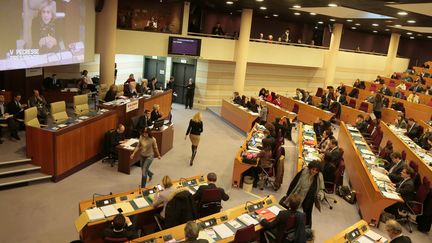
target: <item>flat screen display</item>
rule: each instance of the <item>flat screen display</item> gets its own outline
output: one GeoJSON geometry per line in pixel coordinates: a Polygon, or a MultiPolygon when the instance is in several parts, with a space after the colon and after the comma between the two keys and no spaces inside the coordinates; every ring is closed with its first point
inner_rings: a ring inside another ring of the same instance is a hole
{"type": "Polygon", "coordinates": [[[20,69],[56,65],[79,63],[84,61],[85,25],[85,16],[86,8],[85,0],[28,0],[24,1],[10,0],[0,0],[1,5],[0,12],[0,28],[3,32],[0,44],[0,70],[20,69]]]}
{"type": "Polygon", "coordinates": [[[200,55],[201,43],[201,39],[184,38],[180,37],[171,37],[173,36],[169,37],[169,41],[168,54],[175,55],[201,56],[200,55]]]}

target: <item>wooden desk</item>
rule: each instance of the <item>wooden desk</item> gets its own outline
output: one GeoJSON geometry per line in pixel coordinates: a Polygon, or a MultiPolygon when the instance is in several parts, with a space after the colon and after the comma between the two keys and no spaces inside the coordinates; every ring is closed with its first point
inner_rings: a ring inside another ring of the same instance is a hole
{"type": "Polygon", "coordinates": [[[265,102],[267,105],[268,111],[267,122],[271,122],[271,123],[275,121],[275,118],[279,117],[279,118],[284,116],[290,119],[290,121],[291,121],[297,117],[297,114],[289,111],[286,109],[282,108],[270,103],[265,101],[261,101],[261,102],[265,102]]]}
{"type": "MultiPolygon", "coordinates": [[[[160,131],[154,130],[152,132],[153,137],[155,137],[161,156],[165,155],[168,151],[172,149],[173,145],[174,124],[163,127],[160,131]]],[[[130,167],[139,161],[141,156],[137,153],[133,159],[130,159],[130,155],[132,154],[133,150],[129,150],[120,145],[116,147],[118,154],[118,171],[123,173],[130,174],[130,167]]]]}
{"type": "MultiPolygon", "coordinates": [[[[363,235],[369,231],[370,230],[371,230],[369,226],[366,221],[362,220],[361,220],[349,227],[340,232],[331,238],[324,241],[324,243],[343,243],[347,242],[346,236],[350,233],[357,229],[360,234],[363,235]]],[[[379,242],[383,242],[385,241],[381,241],[379,242]]],[[[385,237],[382,238],[385,239],[385,237]]]]}
{"type": "Polygon", "coordinates": [[[247,133],[251,130],[252,126],[252,124],[259,116],[260,115],[254,114],[253,115],[250,111],[239,108],[241,107],[226,100],[222,100],[221,114],[222,118],[223,118],[231,123],[241,130],[247,133]]]}
{"type": "MultiPolygon", "coordinates": [[[[303,167],[304,167],[307,165],[305,159],[304,161],[303,153],[304,149],[303,138],[304,126],[306,126],[302,123],[299,123],[298,136],[298,144],[297,142],[298,148],[298,158],[297,162],[296,171],[297,172],[301,171],[303,167]]],[[[314,145],[317,145],[317,142],[316,135],[314,135],[314,145]]]]}
{"type": "Polygon", "coordinates": [[[102,151],[103,140],[106,132],[116,127],[117,123],[117,113],[109,111],[99,115],[95,116],[76,124],[70,125],[64,128],[57,130],[53,130],[46,128],[26,127],[26,141],[27,157],[32,158],[32,163],[41,166],[41,171],[52,176],[54,181],[58,181],[66,177],[100,159],[100,154],[102,151]]]}
{"type": "MultiPolygon", "coordinates": [[[[185,238],[184,230],[185,224],[182,224],[162,231],[139,238],[134,240],[134,242],[140,242],[148,240],[155,239],[155,243],[164,243],[162,236],[166,235],[170,235],[179,242],[185,238]]],[[[237,218],[239,216],[248,212],[245,208],[246,205],[243,204],[236,207],[226,210],[220,212],[206,217],[201,218],[197,221],[204,221],[210,219],[216,219],[217,224],[221,224],[237,218]],[[221,220],[221,218],[226,219],[227,220],[221,220]]],[[[263,202],[265,208],[275,205],[278,205],[276,198],[272,195],[273,196],[261,198],[253,201],[249,205],[257,203],[263,202]]],[[[221,240],[216,242],[234,242],[234,236],[232,236],[221,240]]],[[[262,226],[259,224],[255,226],[255,231],[257,235],[262,228],[262,226]]]]}
{"type": "Polygon", "coordinates": [[[334,115],[334,114],[328,111],[323,110],[317,107],[310,105],[307,104],[294,99],[282,96],[280,96],[281,98],[282,103],[282,107],[290,111],[292,111],[296,103],[299,107],[299,111],[297,115],[298,119],[299,120],[303,122],[308,124],[312,124],[317,121],[318,117],[326,121],[329,121],[334,115]]]}
{"type": "Polygon", "coordinates": [[[380,146],[384,146],[385,144],[388,140],[392,141],[394,151],[400,151],[398,152],[406,151],[406,162],[409,163],[409,161],[414,161],[419,167],[419,172],[422,178],[427,177],[431,182],[432,178],[432,167],[428,165],[417,155],[415,151],[414,151],[404,142],[383,122],[381,122],[381,128],[383,132],[383,138],[380,146]]]}
{"type": "Polygon", "coordinates": [[[73,97],[79,94],[78,91],[69,91],[63,92],[60,90],[45,90],[42,94],[45,98],[48,103],[51,103],[59,101],[64,101],[67,103],[73,103],[73,97]]]}
{"type": "MultiPolygon", "coordinates": [[[[395,203],[401,201],[384,197],[374,180],[364,160],[356,146],[344,122],[341,122],[338,139],[339,145],[344,151],[344,159],[349,179],[353,189],[356,191],[357,204],[361,215],[364,220],[370,224],[378,225],[381,212],[387,207],[395,203]]],[[[362,142],[365,142],[364,138],[362,142]]]]}
{"type": "Polygon", "coordinates": [[[244,163],[242,159],[242,152],[246,150],[247,144],[247,143],[250,139],[255,131],[252,129],[249,133],[246,139],[238,151],[236,155],[234,160],[233,167],[232,186],[235,187],[242,187],[243,175],[243,173],[252,167],[257,167],[257,164],[254,164],[244,163]]]}
{"type": "Polygon", "coordinates": [[[138,109],[133,110],[128,112],[126,108],[127,104],[116,106],[101,104],[100,103],[99,107],[111,110],[115,110],[118,115],[118,122],[124,124],[126,129],[126,134],[130,134],[131,129],[132,125],[131,122],[131,118],[137,116],[142,116],[145,110],[149,110],[152,111],[153,105],[158,104],[160,107],[160,111],[163,115],[163,118],[167,118],[171,112],[172,98],[172,92],[171,90],[160,93],[154,95],[149,98],[138,98],[139,105],[138,103],[138,109]]]}
{"type": "MultiPolygon", "coordinates": [[[[103,243],[103,232],[105,228],[109,226],[109,221],[113,219],[114,215],[112,217],[98,221],[88,223],[82,230],[80,233],[80,239],[87,243],[87,242],[96,243],[103,243]]],[[[118,193],[108,196],[104,196],[95,198],[95,200],[89,199],[79,202],[79,214],[81,214],[87,209],[94,207],[96,201],[113,198],[115,198],[116,202],[120,202],[122,201],[120,197],[126,196],[128,198],[124,201],[130,201],[142,195],[142,191],[148,190],[154,188],[154,186],[148,186],[143,189],[138,189],[138,188],[124,192],[118,193]]],[[[125,216],[137,215],[138,219],[137,226],[147,225],[154,224],[154,220],[153,216],[156,211],[163,207],[155,208],[151,205],[146,207],[135,210],[129,213],[124,213],[125,216]]],[[[179,188],[183,187],[182,182],[187,181],[194,180],[198,183],[206,180],[200,175],[187,178],[183,180],[178,180],[173,182],[173,187],[179,188]]]]}

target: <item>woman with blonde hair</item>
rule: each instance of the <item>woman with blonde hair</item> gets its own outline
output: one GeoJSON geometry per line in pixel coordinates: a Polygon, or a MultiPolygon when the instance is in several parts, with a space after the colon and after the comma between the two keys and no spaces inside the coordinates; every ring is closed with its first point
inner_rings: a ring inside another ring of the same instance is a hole
{"type": "Polygon", "coordinates": [[[176,189],[173,185],[171,178],[168,176],[164,176],[162,180],[162,185],[164,189],[163,191],[160,191],[156,193],[155,198],[153,203],[153,207],[157,208],[159,205],[163,204],[163,208],[160,214],[164,219],[165,217],[165,208],[170,199],[173,197],[173,193],[177,190],[176,189]]]}
{"type": "Polygon", "coordinates": [[[185,139],[185,141],[188,134],[189,136],[192,144],[191,149],[192,147],[192,155],[190,161],[190,166],[194,165],[193,164],[193,161],[195,157],[200,139],[200,135],[203,131],[202,113],[198,112],[197,112],[190,121],[189,124],[186,134],[185,139]]]}

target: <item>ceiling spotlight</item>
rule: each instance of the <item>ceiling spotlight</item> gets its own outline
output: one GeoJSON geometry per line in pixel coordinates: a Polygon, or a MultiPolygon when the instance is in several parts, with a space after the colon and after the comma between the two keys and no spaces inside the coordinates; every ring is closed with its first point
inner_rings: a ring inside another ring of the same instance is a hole
{"type": "Polygon", "coordinates": [[[323,24],[324,22],[323,21],[319,21],[318,24],[323,24]]]}
{"type": "Polygon", "coordinates": [[[262,10],[266,10],[267,8],[263,6],[261,6],[260,9],[262,10]]]}
{"type": "Polygon", "coordinates": [[[414,33],[410,32],[405,33],[408,35],[412,35],[414,33]]]}
{"type": "Polygon", "coordinates": [[[428,39],[432,39],[432,36],[427,36],[428,39]]]}
{"type": "Polygon", "coordinates": [[[374,23],[373,22],[372,26],[376,27],[380,25],[376,23],[374,23]]]}
{"type": "Polygon", "coordinates": [[[339,5],[332,3],[328,4],[329,7],[337,7],[339,5]]]}
{"type": "Polygon", "coordinates": [[[258,2],[263,2],[265,0],[255,0],[258,2]]]}
{"type": "Polygon", "coordinates": [[[295,11],[294,15],[298,16],[302,14],[298,12],[296,12],[295,11]]]}
{"type": "Polygon", "coordinates": [[[266,15],[265,18],[268,19],[270,17],[266,15]]]}
{"type": "Polygon", "coordinates": [[[398,24],[396,25],[394,26],[396,27],[402,27],[402,26],[398,24]]]}
{"type": "Polygon", "coordinates": [[[333,19],[330,19],[331,22],[335,22],[337,20],[333,19]]]}
{"type": "Polygon", "coordinates": [[[415,39],[415,37],[413,36],[411,36],[410,39],[415,39]]]}
{"type": "Polygon", "coordinates": [[[354,30],[356,29],[358,29],[354,26],[350,28],[354,30]]]}
{"type": "Polygon", "coordinates": [[[317,14],[313,12],[312,12],[309,14],[315,16],[317,14]]]}
{"type": "Polygon", "coordinates": [[[299,5],[294,5],[293,8],[301,8],[301,6],[299,5]]]}
{"type": "Polygon", "coordinates": [[[353,22],[353,20],[349,19],[345,20],[348,22],[353,22]]]}
{"type": "Polygon", "coordinates": [[[401,11],[396,14],[403,16],[409,15],[408,14],[408,13],[403,11],[401,11]]]}
{"type": "Polygon", "coordinates": [[[390,31],[390,29],[385,29],[385,31],[390,31]]]}
{"type": "Polygon", "coordinates": [[[226,4],[231,5],[233,4],[233,1],[226,1],[226,4]]]}
{"type": "Polygon", "coordinates": [[[360,26],[360,23],[357,23],[354,25],[359,26],[360,26]]]}
{"type": "Polygon", "coordinates": [[[374,30],[373,33],[378,33],[378,31],[374,30]]]}
{"type": "Polygon", "coordinates": [[[417,33],[417,36],[421,36],[423,35],[419,33],[418,35],[417,33]]]}
{"type": "Polygon", "coordinates": [[[278,17],[280,15],[276,14],[273,14],[273,17],[278,17]]]}
{"type": "Polygon", "coordinates": [[[416,21],[414,20],[408,20],[407,23],[416,23],[416,21]]]}

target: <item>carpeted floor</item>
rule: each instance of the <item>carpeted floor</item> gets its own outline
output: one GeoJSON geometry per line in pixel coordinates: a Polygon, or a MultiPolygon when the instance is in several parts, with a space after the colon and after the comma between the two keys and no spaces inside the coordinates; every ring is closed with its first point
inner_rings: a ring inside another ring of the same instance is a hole
{"type": "MultiPolygon", "coordinates": [[[[5,190],[0,191],[0,207],[2,211],[3,218],[0,229],[1,242],[69,242],[79,238],[73,223],[78,216],[78,202],[92,197],[93,193],[105,194],[111,192],[116,193],[136,188],[140,182],[141,170],[138,166],[131,169],[131,176],[116,172],[118,168],[98,162],[57,183],[45,182],[24,187],[5,190]]],[[[193,168],[189,166],[190,150],[190,140],[185,138],[185,133],[189,120],[197,110],[185,110],[182,106],[173,105],[173,121],[175,125],[174,148],[160,160],[155,159],[151,167],[155,175],[151,183],[158,184],[164,175],[169,175],[174,179],[201,174],[205,175],[209,172],[216,172],[219,177],[218,184],[225,188],[231,199],[223,204],[225,209],[236,206],[254,198],[252,195],[231,187],[231,180],[234,156],[245,139],[245,135],[224,121],[216,114],[219,110],[203,111],[204,130],[193,168]]],[[[354,223],[360,219],[355,205],[351,205],[342,200],[338,200],[332,211],[324,206],[320,213],[315,208],[313,214],[313,228],[316,234],[316,242],[321,242],[354,223]]],[[[285,172],[283,188],[276,192],[268,190],[261,191],[254,188],[253,193],[260,196],[272,194],[279,198],[285,193],[290,182],[294,175],[294,166],[298,156],[297,147],[294,143],[286,141],[285,146],[287,157],[285,161],[285,172]]],[[[25,133],[20,131],[21,141],[6,139],[4,144],[0,145],[0,161],[21,158],[25,158],[25,133]]],[[[427,235],[414,231],[411,235],[413,242],[432,242],[431,234],[427,235]]],[[[294,142],[297,137],[297,131],[293,130],[294,142]]]]}

